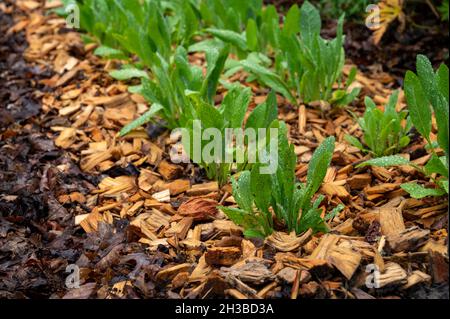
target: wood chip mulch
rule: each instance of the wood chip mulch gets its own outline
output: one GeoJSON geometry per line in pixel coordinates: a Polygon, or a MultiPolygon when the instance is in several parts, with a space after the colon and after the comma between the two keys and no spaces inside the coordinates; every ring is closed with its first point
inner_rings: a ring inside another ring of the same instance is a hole
{"type": "MultiPolygon", "coordinates": [[[[335,135],[337,141],[332,163],[320,192],[326,196],[323,210],[343,204],[346,208],[328,224],[332,232],[325,234],[287,234],[281,227],[265,240],[250,240],[243,237],[242,230],[215,207],[219,204],[234,205],[230,185],[220,188],[218,184],[207,180],[195,165],[176,165],[170,162],[168,152],[173,142],[169,132],[154,125],[135,131],[124,138],[117,137],[118,131],[149,108],[143,97],[128,93],[126,84],[114,80],[107,74],[121,62],[102,60],[94,55],[95,44],[83,44],[78,33],[64,28],[65,21],[52,14],[44,16],[42,3],[35,1],[15,1],[16,18],[7,31],[8,35],[24,35],[28,46],[23,55],[27,64],[38,70],[50,70],[36,81],[40,88],[35,94],[41,104],[39,115],[43,138],[54,141],[54,148],[64,160],[50,163],[45,177],[53,181],[58,176],[69,185],[54,194],[51,210],[61,206],[67,221],[47,222],[41,231],[46,240],[48,259],[54,258],[51,270],[62,280],[60,288],[50,296],[58,298],[283,298],[405,298],[434,293],[443,286],[448,287],[448,198],[411,199],[400,187],[402,182],[425,179],[418,172],[407,167],[393,168],[354,168],[368,157],[344,141],[345,134],[362,135],[353,117],[344,110],[328,110],[326,105],[311,105],[294,108],[279,96],[280,116],[289,126],[291,140],[298,156],[297,177],[304,181],[312,152],[325,137],[335,135]],[[81,287],[77,289],[64,288],[64,267],[74,262],[81,270],[81,287]],[[367,265],[376,265],[380,272],[378,288],[367,288],[367,265]],[[67,250],[68,258],[57,252],[67,250]]],[[[381,71],[368,74],[358,73],[355,85],[363,87],[361,96],[370,95],[379,106],[384,104],[396,84],[393,78],[381,71]]],[[[418,136],[402,154],[418,164],[424,164],[430,156],[423,151],[425,143],[418,136]]],[[[254,96],[251,106],[261,103],[268,94],[267,90],[252,85],[254,96]]],[[[0,222],[0,252],[12,253],[5,247],[9,231],[0,222]]],[[[356,114],[363,114],[363,103],[361,99],[348,109],[356,114]]],[[[0,141],[9,141],[12,129],[0,132],[0,141]]],[[[8,201],[17,200],[0,193],[0,209],[8,201]]],[[[9,270],[0,256],[0,278],[9,270]]],[[[7,0],[0,8],[6,14],[13,14],[7,0]]],[[[192,55],[192,63],[203,63],[202,55],[192,55]]],[[[406,107],[402,93],[397,108],[406,107]]],[[[243,72],[233,80],[244,81],[246,76],[243,72]]],[[[11,287],[0,284],[0,291],[10,291],[11,287]]],[[[346,72],[350,71],[351,61],[347,61],[346,72]]],[[[2,153],[9,143],[2,142],[2,153]]],[[[54,183],[43,187],[59,187],[54,183]]]]}

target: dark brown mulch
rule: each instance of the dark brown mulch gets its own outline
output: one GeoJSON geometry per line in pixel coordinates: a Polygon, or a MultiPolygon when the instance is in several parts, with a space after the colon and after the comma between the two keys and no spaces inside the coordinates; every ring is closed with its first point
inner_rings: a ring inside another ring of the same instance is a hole
{"type": "MultiPolygon", "coordinates": [[[[7,30],[15,24],[13,16],[0,11],[0,75],[2,83],[0,90],[0,298],[85,298],[95,291],[100,298],[107,298],[109,291],[97,292],[99,285],[116,283],[124,279],[123,273],[137,274],[134,278],[137,292],[126,292],[127,297],[165,297],[164,288],[158,293],[154,292],[155,285],[148,280],[169,258],[160,256],[159,250],[150,257],[141,244],[129,243],[127,224],[111,226],[100,224],[98,233],[87,234],[74,224],[74,216],[90,212],[83,204],[72,202],[61,204],[60,196],[76,192],[86,195],[95,188],[102,176],[93,176],[83,173],[66,152],[54,146],[50,124],[44,122],[38,95],[50,89],[38,84],[39,80],[52,77],[52,71],[41,69],[27,63],[22,56],[28,45],[23,32],[7,34],[7,30]],[[83,280],[80,289],[74,289],[67,295],[65,284],[67,276],[66,267],[72,264],[84,268],[95,269],[89,273],[90,280],[83,280]]],[[[12,12],[16,17],[22,14],[16,7],[12,12]]],[[[14,1],[7,0],[8,5],[14,1]]]]}

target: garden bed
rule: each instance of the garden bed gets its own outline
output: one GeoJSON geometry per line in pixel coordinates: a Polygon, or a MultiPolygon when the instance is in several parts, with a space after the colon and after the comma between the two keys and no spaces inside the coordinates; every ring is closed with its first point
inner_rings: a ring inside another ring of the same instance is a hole
{"type": "MultiPolygon", "coordinates": [[[[401,72],[414,70],[414,61],[405,61],[401,47],[395,57],[401,60],[391,75],[389,61],[374,60],[371,66],[359,53],[347,54],[343,74],[349,76],[352,65],[359,67],[353,86],[361,89],[359,97],[345,108],[332,108],[329,104],[314,102],[296,105],[277,93],[278,119],[286,122],[289,142],[293,145],[296,157],[295,177],[305,183],[313,153],[328,136],[335,136],[331,161],[319,190],[325,197],[320,206],[324,213],[342,204],[343,209],[325,222],[329,232],[288,232],[282,221],[275,220],[273,233],[265,238],[244,237],[244,229],[229,219],[219,206],[237,206],[231,184],[212,181],[198,165],[172,163],[169,154],[175,141],[159,121],[120,136],[121,129],[149,109],[149,103],[140,95],[127,90],[136,81],[118,81],[108,74],[123,62],[103,59],[93,53],[99,44],[83,42],[79,31],[67,28],[65,20],[44,8],[44,1],[8,1],[1,3],[0,71],[2,82],[0,93],[0,298],[294,298],[448,298],[448,195],[415,199],[400,186],[412,180],[429,187],[434,185],[431,180],[410,166],[389,167],[357,166],[372,157],[346,141],[346,134],[361,138],[363,134],[355,118],[365,114],[364,97],[369,95],[378,106],[385,106],[394,90],[402,86],[401,72]],[[68,265],[76,265],[80,271],[80,287],[72,289],[66,286],[68,265]],[[378,286],[371,286],[370,269],[379,270],[378,286]]],[[[412,128],[411,142],[399,153],[421,167],[432,157],[426,149],[427,141],[412,128]]],[[[232,79],[251,89],[250,111],[268,99],[269,88],[254,82],[246,82],[249,73],[240,70],[232,79]]],[[[437,67],[449,50],[439,41],[441,48],[410,44],[406,56],[430,53],[437,67]]],[[[205,67],[205,53],[191,53],[188,62],[205,67]]],[[[213,102],[220,105],[228,90],[220,84],[213,102]]],[[[406,110],[407,104],[402,89],[395,109],[406,110]]],[[[353,51],[357,37],[347,38],[346,50],[353,51]]],[[[433,119],[433,140],[438,132],[433,119]]]]}

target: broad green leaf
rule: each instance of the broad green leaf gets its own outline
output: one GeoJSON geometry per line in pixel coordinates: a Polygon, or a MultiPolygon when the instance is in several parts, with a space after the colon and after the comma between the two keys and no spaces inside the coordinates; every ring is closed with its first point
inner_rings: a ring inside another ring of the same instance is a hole
{"type": "Polygon", "coordinates": [[[112,48],[105,46],[102,45],[95,49],[94,54],[100,56],[104,58],[111,59],[123,59],[123,60],[127,59],[127,56],[125,54],[125,53],[120,50],[113,48],[112,48]]]}
{"type": "Polygon", "coordinates": [[[253,19],[249,19],[247,24],[246,33],[246,46],[247,44],[249,50],[254,51],[258,51],[259,46],[258,43],[258,31],[256,23],[253,19]]]}
{"type": "Polygon", "coordinates": [[[123,81],[125,80],[129,80],[133,78],[148,78],[148,75],[146,71],[141,70],[134,68],[125,68],[127,69],[115,70],[111,71],[110,74],[112,78],[123,81]]]}
{"type": "Polygon", "coordinates": [[[404,84],[405,93],[411,119],[418,132],[429,141],[429,137],[431,130],[431,115],[432,115],[429,103],[422,88],[421,84],[418,77],[411,71],[407,71],[405,79],[404,84]]]}
{"type": "Polygon", "coordinates": [[[222,103],[223,111],[223,116],[226,122],[228,120],[228,128],[241,128],[248,106],[250,102],[251,94],[251,89],[249,88],[242,89],[239,87],[233,87],[228,93],[225,97],[222,103]]]}
{"type": "Polygon", "coordinates": [[[445,191],[448,195],[449,191],[449,181],[447,180],[445,180],[441,182],[440,185],[445,191]]]}
{"type": "Polygon", "coordinates": [[[299,8],[297,4],[294,4],[289,10],[286,15],[285,21],[284,22],[283,31],[284,35],[289,37],[289,36],[297,34],[300,30],[300,12],[299,8]]]}
{"type": "Polygon", "coordinates": [[[301,219],[297,228],[297,233],[301,233],[311,228],[314,232],[327,232],[328,228],[321,217],[321,213],[322,211],[318,209],[310,208],[312,209],[307,209],[306,211],[302,211],[301,219]]]}
{"type": "Polygon", "coordinates": [[[253,203],[253,199],[251,185],[251,172],[247,171],[243,171],[236,182],[232,177],[233,195],[234,199],[241,209],[250,212],[252,211],[253,203]]]}
{"type": "Polygon", "coordinates": [[[356,147],[361,150],[365,150],[365,149],[361,142],[356,137],[348,135],[346,135],[344,139],[352,145],[356,147]]]}
{"type": "Polygon", "coordinates": [[[219,206],[218,208],[222,210],[234,223],[245,228],[250,228],[250,229],[256,226],[257,228],[258,222],[256,216],[242,209],[235,208],[231,207],[227,207],[219,206]]]}
{"type": "Polygon", "coordinates": [[[446,163],[446,158],[444,157],[440,158],[433,154],[431,158],[425,166],[424,168],[426,173],[430,175],[433,173],[437,173],[448,178],[448,168],[445,163],[446,163]]]}
{"type": "MultiPolygon", "coordinates": [[[[245,233],[243,233],[246,238],[265,238],[266,236],[260,231],[253,229],[248,229],[243,232],[245,233]]],[[[271,234],[266,234],[269,235],[271,234]]]]}
{"type": "Polygon", "coordinates": [[[251,189],[254,200],[256,205],[259,209],[265,213],[270,215],[269,208],[271,200],[271,176],[267,174],[260,174],[260,165],[254,165],[251,172],[251,189]]]}
{"type": "Polygon", "coordinates": [[[154,116],[161,110],[164,108],[159,104],[153,104],[148,111],[138,118],[124,127],[123,127],[119,133],[120,136],[124,136],[126,135],[135,129],[151,121],[154,116]]]}
{"type": "Polygon", "coordinates": [[[448,103],[449,99],[449,71],[448,67],[444,64],[443,65],[442,63],[437,72],[437,82],[440,93],[444,96],[448,103]]]}
{"type": "Polygon", "coordinates": [[[214,49],[206,51],[207,69],[207,73],[204,81],[202,86],[201,95],[205,98],[211,103],[213,102],[213,97],[215,96],[220,76],[222,72],[229,53],[229,46],[224,46],[220,50],[214,49]]]}
{"type": "Polygon", "coordinates": [[[246,38],[240,34],[236,32],[228,30],[224,30],[211,28],[209,28],[205,30],[214,36],[227,43],[229,43],[243,51],[247,51],[247,47],[246,38]]]}
{"type": "Polygon", "coordinates": [[[381,157],[366,161],[356,166],[357,168],[367,166],[371,166],[386,167],[393,166],[410,165],[411,163],[410,161],[402,157],[397,155],[392,155],[394,156],[389,156],[381,157]]]}
{"type": "Polygon", "coordinates": [[[268,69],[261,66],[249,60],[245,60],[240,62],[246,70],[250,72],[255,74],[261,82],[282,94],[292,102],[295,103],[295,98],[294,98],[285,82],[276,74],[268,69]]]}
{"type": "Polygon", "coordinates": [[[325,176],[328,168],[331,162],[332,156],[334,151],[335,143],[335,137],[328,137],[323,141],[315,151],[309,163],[307,176],[308,194],[314,194],[319,188],[322,183],[325,176]]]}
{"type": "Polygon", "coordinates": [[[309,47],[312,43],[314,37],[320,35],[321,25],[321,20],[319,12],[309,1],[305,1],[301,7],[300,12],[300,32],[302,37],[306,42],[309,47]]]}
{"type": "Polygon", "coordinates": [[[438,189],[426,188],[416,183],[408,183],[406,184],[402,184],[401,187],[404,190],[409,193],[411,197],[418,199],[420,199],[424,198],[428,196],[440,196],[445,195],[446,191],[442,189],[438,189]]]}
{"type": "Polygon", "coordinates": [[[224,120],[222,116],[218,110],[213,106],[208,103],[206,103],[203,101],[199,101],[199,102],[196,109],[198,117],[201,122],[202,128],[216,128],[220,130],[223,128],[224,124],[224,120]]]}
{"type": "Polygon", "coordinates": [[[424,92],[428,100],[433,107],[436,116],[436,120],[438,128],[438,140],[439,144],[444,150],[447,156],[449,155],[449,135],[448,130],[449,112],[448,99],[445,98],[445,93],[441,95],[441,91],[438,76],[435,74],[431,63],[425,55],[417,55],[417,72],[424,92]]]}
{"type": "Polygon", "coordinates": [[[435,106],[435,100],[438,94],[436,76],[430,61],[426,56],[419,54],[417,57],[417,64],[416,62],[417,73],[424,92],[430,102],[435,106]]]}
{"type": "Polygon", "coordinates": [[[206,39],[202,41],[193,44],[188,47],[188,52],[202,52],[214,49],[219,47],[222,45],[222,41],[215,38],[213,39],[206,39]]]}
{"type": "Polygon", "coordinates": [[[272,91],[268,96],[266,101],[255,108],[249,116],[246,123],[246,128],[251,128],[255,129],[262,128],[268,128],[273,121],[277,118],[278,114],[277,102],[275,93],[272,91]]]}
{"type": "Polygon", "coordinates": [[[351,71],[350,72],[346,81],[346,87],[349,87],[354,81],[356,77],[358,69],[356,68],[358,67],[352,67],[351,71]]]}

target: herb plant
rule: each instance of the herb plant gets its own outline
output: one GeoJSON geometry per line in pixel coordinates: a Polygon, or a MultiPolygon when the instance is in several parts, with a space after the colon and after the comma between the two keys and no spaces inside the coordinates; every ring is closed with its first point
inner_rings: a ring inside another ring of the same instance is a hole
{"type": "Polygon", "coordinates": [[[128,134],[130,131],[152,120],[154,116],[158,114],[166,123],[167,128],[174,128],[183,127],[193,116],[193,111],[187,97],[186,92],[192,91],[199,92],[199,97],[206,103],[211,104],[215,95],[221,73],[228,55],[228,46],[223,46],[220,48],[212,48],[206,51],[207,68],[206,73],[204,77],[201,68],[190,64],[188,60],[187,51],[182,47],[178,47],[169,65],[159,54],[151,54],[151,58],[153,62],[150,68],[151,73],[151,77],[146,75],[146,73],[140,73],[133,69],[125,69],[121,71],[111,73],[115,77],[120,74],[120,79],[134,78],[136,74],[140,75],[142,84],[135,87],[130,87],[131,92],[140,93],[148,101],[152,104],[150,110],[139,118],[123,128],[120,133],[121,136],[128,134]]]}
{"type": "MultiPolygon", "coordinates": [[[[229,175],[238,152],[243,152],[244,163],[240,163],[237,167],[238,171],[247,166],[248,154],[248,140],[242,139],[245,149],[237,149],[235,144],[231,141],[227,140],[227,130],[242,130],[245,117],[251,97],[250,88],[243,89],[235,85],[227,94],[219,107],[216,107],[200,98],[199,93],[191,93],[189,97],[192,113],[192,117],[188,120],[184,126],[189,132],[189,139],[183,141],[185,148],[190,151],[189,156],[193,162],[204,168],[209,179],[213,179],[218,181],[220,186],[223,186],[228,180],[229,175]],[[196,140],[201,143],[200,147],[196,150],[193,146],[195,142],[195,124],[200,125],[198,133],[206,129],[213,129],[216,134],[209,136],[202,136],[196,140]],[[208,161],[203,157],[208,148],[207,156],[212,157],[208,161]],[[230,154],[231,161],[227,160],[227,154],[230,154]]],[[[250,114],[244,129],[252,129],[256,131],[261,128],[268,128],[273,121],[277,116],[277,108],[275,95],[271,94],[266,102],[256,107],[250,114]]],[[[256,140],[261,137],[255,136],[256,140]]]]}
{"type": "Polygon", "coordinates": [[[448,193],[448,183],[449,169],[448,165],[449,147],[449,130],[448,126],[449,118],[449,72],[448,67],[443,63],[435,73],[430,62],[426,56],[418,55],[416,64],[417,74],[410,71],[407,72],[404,83],[405,93],[409,109],[410,117],[416,129],[426,140],[431,151],[431,157],[427,164],[422,168],[407,160],[399,156],[391,156],[370,160],[360,165],[386,166],[409,165],[415,168],[429,178],[436,184],[437,188],[426,188],[414,182],[400,185],[402,188],[415,198],[422,198],[428,196],[440,196],[448,193]],[[435,115],[437,126],[437,143],[431,140],[432,118],[433,110],[435,115]],[[443,150],[443,156],[438,155],[437,147],[443,150]]]}
{"type": "Polygon", "coordinates": [[[277,49],[274,72],[248,59],[242,62],[243,67],[265,85],[271,86],[274,82],[278,82],[274,88],[294,103],[297,102],[291,91],[296,91],[296,96],[306,103],[319,100],[324,100],[337,105],[345,105],[351,102],[359,93],[359,89],[355,88],[351,92],[347,91],[356,74],[356,70],[352,71],[351,75],[345,85],[341,85],[342,70],[344,65],[345,55],[343,45],[343,29],[344,15],[339,19],[336,38],[332,40],[325,40],[320,36],[321,22],[319,11],[306,0],[300,10],[299,16],[293,9],[283,31],[276,32],[270,41],[277,49]],[[299,29],[294,25],[299,21],[299,29]],[[334,90],[335,84],[338,84],[338,89],[334,90]]]}
{"type": "Polygon", "coordinates": [[[384,112],[377,108],[370,96],[365,99],[366,110],[363,117],[358,119],[359,124],[364,133],[363,138],[365,146],[355,137],[347,135],[346,140],[363,151],[370,153],[375,157],[387,156],[395,154],[408,145],[410,141],[408,134],[412,126],[412,124],[408,117],[406,121],[407,111],[397,112],[395,108],[397,103],[399,91],[395,91],[391,96],[384,110],[384,112]]]}
{"type": "MultiPolygon", "coordinates": [[[[287,137],[287,129],[285,124],[276,120],[271,126],[279,128],[278,141],[278,164],[276,173],[269,175],[260,173],[260,164],[254,165],[251,171],[243,171],[237,180],[232,179],[233,189],[233,195],[239,208],[221,207],[225,214],[237,224],[243,226],[247,237],[264,237],[270,235],[273,230],[273,222],[272,209],[275,214],[276,218],[285,223],[289,231],[295,231],[299,234],[311,228],[315,231],[326,231],[327,228],[321,216],[322,211],[318,208],[324,197],[320,195],[313,202],[313,198],[324,178],[334,150],[334,137],[327,138],[316,150],[309,164],[307,180],[305,184],[297,183],[295,175],[296,157],[293,145],[289,144],[287,137]]],[[[338,206],[337,211],[343,208],[338,206]]]]}

